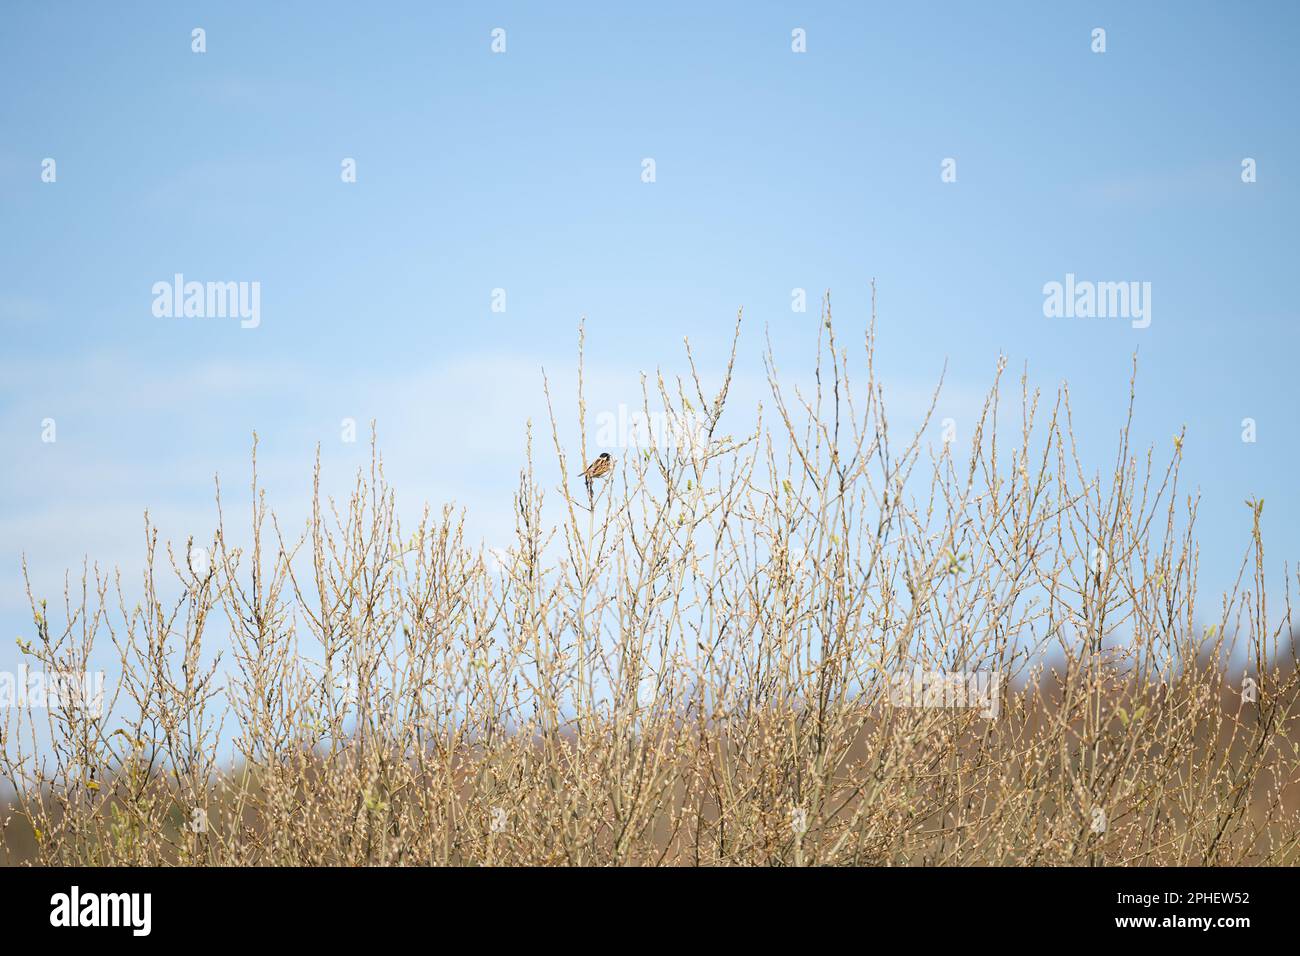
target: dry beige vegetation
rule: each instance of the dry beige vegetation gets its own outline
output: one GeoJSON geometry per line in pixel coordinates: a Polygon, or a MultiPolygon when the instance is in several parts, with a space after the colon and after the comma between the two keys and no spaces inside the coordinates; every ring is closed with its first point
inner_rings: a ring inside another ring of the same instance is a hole
{"type": "MultiPolygon", "coordinates": [[[[1275,620],[1266,609],[1261,502],[1244,511],[1253,540],[1234,591],[1197,606],[1196,498],[1179,487],[1180,434],[1163,462],[1130,446],[1125,424],[1112,469],[1090,475],[1074,442],[1067,389],[1045,400],[1021,379],[1014,421],[998,420],[1001,371],[966,442],[940,443],[929,419],[914,435],[892,442],[873,366],[874,324],[849,348],[836,339],[827,306],[811,388],[783,389],[769,346],[770,402],[743,435],[721,433],[734,362],[706,388],[688,348],[689,376],[647,381],[643,401],[699,440],[622,452],[615,474],[589,497],[580,480],[539,487],[532,431],[514,502],[516,541],[497,556],[467,543],[462,516],[449,507],[405,528],[378,455],[347,501],[322,500],[318,463],[312,517],[305,529],[282,529],[257,490],[245,546],[237,546],[221,511],[206,570],[149,540],[147,574],[138,588],[91,569],[68,591],[58,627],[36,598],[29,666],[81,673],[97,646],[121,655],[102,718],[77,703],[5,712],[0,769],[12,790],[3,830],[5,861],[41,864],[767,864],[1290,864],[1298,861],[1296,687],[1289,607],[1275,620]],[[971,706],[911,706],[891,697],[891,678],[921,671],[999,675],[997,717],[971,706]]],[[[570,477],[596,453],[563,437],[588,434],[580,352],[576,421],[552,404],[548,455],[570,477]]]]}

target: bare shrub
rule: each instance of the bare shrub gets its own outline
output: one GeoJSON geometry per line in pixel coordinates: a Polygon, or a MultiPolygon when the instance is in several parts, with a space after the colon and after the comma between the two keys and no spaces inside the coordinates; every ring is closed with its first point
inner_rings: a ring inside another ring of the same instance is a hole
{"type": "MultiPolygon", "coordinates": [[[[223,511],[213,540],[162,554],[146,516],[147,571],[140,592],[91,567],[65,593],[61,627],[33,595],[36,636],[24,649],[32,670],[81,674],[106,641],[119,661],[100,710],[75,695],[5,711],[0,770],[13,792],[3,829],[6,861],[45,864],[1276,864],[1297,862],[1295,696],[1290,611],[1271,619],[1265,597],[1261,502],[1251,504],[1253,544],[1234,589],[1212,608],[1197,607],[1196,499],[1179,490],[1180,435],[1166,464],[1130,447],[1126,423],[1111,474],[1089,474],[1072,435],[1068,389],[1046,400],[1021,377],[1017,420],[999,420],[1002,365],[968,444],[932,443],[930,417],[906,440],[893,443],[873,360],[875,314],[860,347],[839,344],[826,303],[810,387],[783,388],[770,344],[765,357],[772,401],[741,436],[722,431],[737,346],[720,381],[705,387],[688,344],[689,377],[644,382],[643,408],[689,438],[624,451],[612,479],[539,487],[532,436],[514,497],[515,543],[500,554],[467,543],[462,516],[448,507],[404,528],[378,453],[344,504],[321,498],[318,460],[311,520],[300,533],[282,530],[258,489],[254,444],[253,511],[246,544],[236,545],[223,511]]],[[[591,460],[580,348],[576,421],[551,406],[549,454],[569,477],[591,460]]]]}

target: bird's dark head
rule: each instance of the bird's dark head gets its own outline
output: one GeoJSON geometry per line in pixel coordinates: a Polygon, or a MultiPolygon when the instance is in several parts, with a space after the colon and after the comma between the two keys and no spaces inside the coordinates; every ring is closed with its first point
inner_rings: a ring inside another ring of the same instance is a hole
{"type": "Polygon", "coordinates": [[[598,460],[607,461],[611,460],[611,455],[607,452],[602,453],[598,456],[598,460]]]}

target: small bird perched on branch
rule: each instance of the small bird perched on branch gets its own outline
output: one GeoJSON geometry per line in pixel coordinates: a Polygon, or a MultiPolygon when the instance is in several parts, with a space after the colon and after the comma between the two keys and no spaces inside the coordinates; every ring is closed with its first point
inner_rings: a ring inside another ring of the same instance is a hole
{"type": "Polygon", "coordinates": [[[593,494],[593,480],[607,475],[613,470],[614,460],[608,452],[601,454],[582,471],[580,475],[584,478],[589,497],[593,494]]]}

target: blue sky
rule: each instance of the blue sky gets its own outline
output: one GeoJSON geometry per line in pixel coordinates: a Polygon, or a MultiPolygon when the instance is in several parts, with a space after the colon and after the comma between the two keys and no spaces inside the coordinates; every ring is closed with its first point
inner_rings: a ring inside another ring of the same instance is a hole
{"type": "Polygon", "coordinates": [[[542,415],[540,367],[571,395],[576,322],[586,315],[591,407],[638,403],[640,370],[684,370],[683,336],[712,370],[722,363],[737,308],[745,308],[739,400],[758,400],[765,326],[784,370],[805,375],[814,350],[817,296],[829,287],[841,327],[862,327],[873,276],[880,286],[879,368],[891,394],[914,401],[950,362],[945,412],[962,428],[1002,354],[1048,392],[1068,379],[1088,463],[1108,468],[1127,401],[1131,355],[1139,351],[1137,437],[1167,455],[1172,435],[1186,424],[1184,487],[1201,489],[1202,583],[1213,591],[1227,584],[1248,544],[1247,496],[1262,496],[1272,573],[1298,555],[1295,295],[1297,8],[1291,3],[1006,4],[395,4],[7,4],[0,13],[0,395],[0,670],[16,667],[13,635],[32,636],[18,565],[25,552],[39,590],[53,599],[82,554],[138,575],[146,507],[169,538],[211,535],[213,473],[221,473],[231,512],[247,503],[249,437],[255,428],[271,503],[290,517],[304,513],[315,444],[340,488],[368,450],[339,440],[341,419],[377,420],[390,475],[406,508],[460,502],[486,541],[512,528],[509,493],[522,460],[524,420],[542,415]],[[151,286],[178,273],[195,280],[260,282],[262,323],[154,317],[151,286]],[[1065,278],[1152,283],[1152,322],[1044,318],[1042,286],[1065,278]],[[809,290],[809,313],[790,311],[794,287],[809,290]],[[357,183],[340,181],[343,158],[356,159],[357,183]],[[791,52],[792,29],[806,29],[807,53],[791,52]],[[940,182],[941,161],[956,159],[957,182],[940,182]],[[1241,182],[1243,158],[1257,161],[1258,182],[1241,182]],[[490,52],[492,29],[506,30],[506,53],[490,52]],[[1257,420],[1257,442],[1241,442],[1244,417],[1257,420]],[[193,28],[206,30],[206,53],[191,52],[193,28]],[[1106,53],[1091,51],[1093,28],[1106,29],[1106,53]],[[41,182],[43,159],[56,160],[57,182],[41,182]],[[643,158],[656,160],[656,182],[641,182],[643,158]],[[506,289],[506,312],[490,310],[495,288],[506,289]],[[57,442],[41,441],[45,418],[56,421],[57,442]]]}

